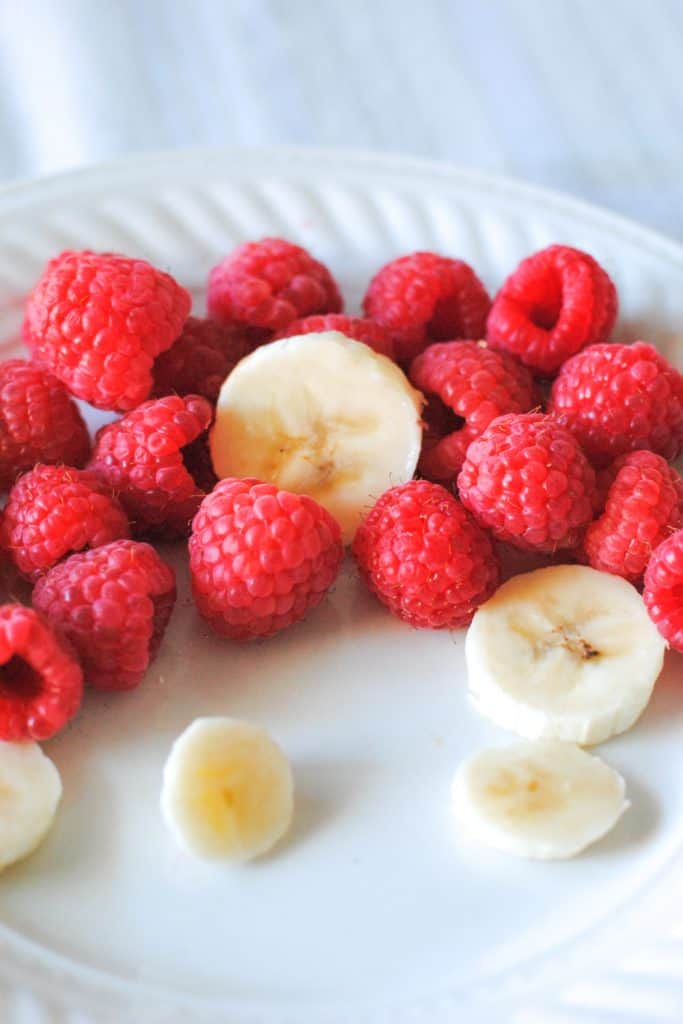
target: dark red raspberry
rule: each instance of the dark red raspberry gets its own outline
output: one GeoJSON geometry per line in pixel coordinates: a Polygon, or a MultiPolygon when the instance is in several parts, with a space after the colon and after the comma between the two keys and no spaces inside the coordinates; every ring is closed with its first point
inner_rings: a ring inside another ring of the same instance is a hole
{"type": "Polygon", "coordinates": [[[649,562],[645,573],[643,597],[650,616],[661,634],[674,650],[683,651],[683,530],[678,530],[656,548],[649,562]]]}
{"type": "Polygon", "coordinates": [[[486,290],[468,263],[427,252],[418,252],[395,259],[383,266],[371,280],[363,304],[366,315],[384,326],[394,339],[396,361],[407,363],[433,341],[483,337],[491,302],[486,290]]]}
{"type": "Polygon", "coordinates": [[[652,346],[642,341],[631,345],[609,344],[591,346],[567,361],[553,384],[548,409],[557,421],[572,431],[593,463],[600,468],[620,455],[637,449],[649,449],[669,460],[675,458],[683,449],[683,375],[666,361],[652,346]]]}
{"type": "Polygon", "coordinates": [[[595,496],[595,474],[573,435],[547,416],[536,413],[504,415],[493,421],[469,447],[457,482],[461,498],[481,525],[490,528],[495,536],[522,549],[552,552],[560,548],[572,548],[578,543],[584,527],[591,521],[595,496]]]}
{"type": "Polygon", "coordinates": [[[209,432],[205,431],[197,439],[186,446],[182,451],[183,462],[201,492],[208,494],[218,482],[218,478],[214,470],[209,445],[209,432]]]}
{"type": "Polygon", "coordinates": [[[342,300],[335,281],[326,267],[317,261],[303,248],[285,240],[276,238],[265,238],[260,241],[243,243],[210,271],[208,286],[207,303],[210,316],[221,323],[235,323],[272,332],[282,331],[293,320],[313,314],[341,312],[342,300]]]}
{"type": "Polygon", "coordinates": [[[142,260],[111,254],[67,251],[50,261],[28,299],[23,330],[25,340],[36,362],[56,375],[74,395],[100,408],[124,411],[133,408],[150,395],[152,385],[152,367],[154,359],[172,344],[179,334],[190,310],[190,294],[171,277],[142,260]]]}
{"type": "Polygon", "coordinates": [[[329,314],[307,317],[293,321],[289,326],[277,334],[277,339],[311,333],[317,333],[327,331],[337,331],[354,340],[359,341],[367,345],[375,351],[390,358],[394,357],[394,346],[390,334],[381,324],[368,319],[348,316],[341,314],[329,314]]]}
{"type": "Polygon", "coordinates": [[[539,401],[530,372],[511,356],[494,351],[481,341],[456,341],[431,345],[412,362],[409,378],[426,396],[428,402],[422,416],[427,425],[419,469],[423,476],[436,481],[451,482],[461,468],[468,445],[499,415],[512,412],[526,412],[538,405],[539,401]]]}
{"type": "Polygon", "coordinates": [[[120,540],[71,557],[57,565],[37,582],[32,602],[55,629],[68,639],[80,658],[86,683],[103,690],[126,690],[136,687],[142,680],[149,665],[156,656],[176,600],[175,572],[149,544],[128,540],[120,540]]]}
{"type": "Polygon", "coordinates": [[[598,476],[598,489],[606,495],[605,507],[601,516],[589,526],[583,541],[583,557],[595,569],[621,576],[636,584],[640,583],[653,550],[673,532],[683,526],[683,481],[677,472],[660,456],[648,451],[636,451],[620,457],[613,465],[598,476]]]}
{"type": "Polygon", "coordinates": [[[184,459],[186,448],[206,431],[212,419],[212,407],[206,399],[193,395],[183,396],[171,395],[146,402],[117,421],[101,429],[96,436],[93,457],[89,467],[119,498],[130,519],[135,536],[152,536],[170,539],[187,535],[204,493],[192,475],[184,459]]]}
{"type": "Polygon", "coordinates": [[[319,603],[337,576],[343,554],[340,527],[330,514],[311,498],[279,490],[276,486],[251,479],[225,478],[204,500],[194,521],[189,546],[193,594],[199,611],[216,632],[237,641],[270,636],[297,622],[319,603]]]}
{"type": "Polygon", "coordinates": [[[18,480],[10,491],[0,530],[1,545],[8,553],[20,573],[28,579],[34,581],[67,555],[85,548],[94,548],[116,539],[128,537],[130,533],[128,519],[118,500],[112,496],[110,488],[90,472],[65,466],[46,466],[39,464],[18,480]]]}
{"type": "Polygon", "coordinates": [[[154,383],[153,396],[158,397],[174,393],[179,395],[198,394],[215,404],[222,383],[237,363],[253,349],[254,345],[243,329],[233,325],[221,325],[212,320],[189,317],[184,326],[180,336],[169,349],[159,355],[154,364],[153,371],[154,383]]]}
{"type": "Polygon", "coordinates": [[[0,605],[0,741],[41,741],[49,739],[69,722],[79,709],[83,688],[82,670],[68,643],[52,629],[38,612],[18,604],[0,605]]]}
{"type": "Polygon", "coordinates": [[[458,628],[468,624],[477,608],[493,593],[499,581],[499,565],[490,540],[456,498],[441,486],[424,480],[416,480],[393,488],[380,497],[357,531],[353,545],[353,553],[366,584],[395,615],[414,626],[425,628],[458,628]]]}
{"type": "Polygon", "coordinates": [[[0,490],[8,489],[20,473],[32,468],[37,462],[81,466],[86,462],[90,452],[90,442],[87,429],[79,411],[63,384],[53,375],[22,359],[12,359],[0,364],[0,490]]]}
{"type": "Polygon", "coordinates": [[[587,253],[562,245],[552,245],[523,260],[503,284],[494,300],[487,324],[487,337],[496,347],[509,351],[538,373],[546,376],[554,374],[566,360],[587,345],[607,341],[615,322],[618,306],[616,289],[604,269],[587,253]]]}

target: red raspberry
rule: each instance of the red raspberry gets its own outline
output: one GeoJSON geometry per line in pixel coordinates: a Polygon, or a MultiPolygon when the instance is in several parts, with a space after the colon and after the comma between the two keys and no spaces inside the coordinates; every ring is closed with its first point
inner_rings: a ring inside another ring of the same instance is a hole
{"type": "Polygon", "coordinates": [[[490,540],[456,498],[439,485],[423,480],[415,480],[384,492],[357,531],[353,545],[353,553],[368,586],[393,614],[414,626],[425,628],[458,628],[468,624],[478,606],[493,593],[499,581],[499,565],[490,540]]]}
{"type": "Polygon", "coordinates": [[[559,548],[570,548],[576,545],[584,528],[591,521],[595,494],[595,474],[572,434],[546,416],[536,413],[504,415],[493,421],[470,446],[457,481],[461,499],[482,525],[490,528],[497,539],[508,542],[522,549],[552,552],[559,548]]]}
{"type": "Polygon", "coordinates": [[[57,635],[38,612],[18,604],[0,605],[0,740],[7,741],[47,740],[60,730],[78,711],[82,697],[83,683],[82,671],[67,642],[57,635]]]}
{"type": "Polygon", "coordinates": [[[587,530],[583,543],[583,555],[590,565],[596,569],[621,576],[635,584],[640,582],[653,550],[674,531],[683,526],[683,481],[679,475],[662,457],[647,451],[636,451],[622,456],[598,477],[598,489],[606,494],[605,511],[587,530]]]}
{"type": "Polygon", "coordinates": [[[73,394],[102,409],[129,410],[149,396],[152,386],[152,367],[155,357],[170,346],[179,335],[190,309],[191,295],[172,278],[141,259],[129,259],[118,255],[67,251],[50,261],[28,299],[23,331],[25,340],[37,362],[55,374],[73,394]]]}
{"type": "Polygon", "coordinates": [[[189,546],[193,594],[199,611],[216,632],[238,641],[271,636],[303,618],[307,612],[318,604],[337,576],[343,554],[340,527],[328,512],[309,497],[278,490],[276,486],[251,479],[225,478],[204,500],[194,521],[189,546]]]}
{"type": "Polygon", "coordinates": [[[649,562],[645,573],[643,597],[650,616],[661,634],[674,650],[683,651],[683,530],[678,530],[656,548],[649,562]]]}
{"type": "Polygon", "coordinates": [[[221,325],[212,320],[189,317],[184,326],[180,336],[173,345],[156,359],[153,370],[154,383],[153,396],[160,397],[173,393],[181,395],[198,394],[215,404],[223,382],[234,367],[254,346],[244,330],[234,325],[221,325]]]}
{"type": "Polygon", "coordinates": [[[0,530],[1,541],[20,573],[33,582],[67,555],[88,547],[94,548],[116,539],[129,536],[129,522],[122,507],[109,488],[90,472],[65,466],[46,466],[39,464],[16,482],[9,494],[0,530]]]}
{"type": "Polygon", "coordinates": [[[31,468],[38,462],[49,464],[63,463],[80,467],[86,462],[90,452],[90,442],[87,429],[79,411],[63,384],[53,375],[22,359],[12,359],[0,364],[0,490],[8,489],[20,473],[31,468]]]}
{"type": "Polygon", "coordinates": [[[335,281],[326,267],[314,259],[304,248],[279,238],[266,238],[256,242],[248,242],[239,246],[210,272],[208,286],[207,303],[210,316],[222,323],[236,323],[273,332],[281,331],[294,320],[311,314],[340,312],[342,307],[342,300],[335,281]]]}
{"type": "Polygon", "coordinates": [[[492,344],[517,356],[527,365],[542,375],[553,375],[565,360],[587,345],[606,341],[615,323],[618,305],[616,289],[604,269],[587,253],[563,245],[552,245],[523,260],[503,284],[494,300],[487,324],[487,336],[492,344]]]}
{"type": "Polygon", "coordinates": [[[491,303],[486,289],[468,264],[428,252],[418,252],[395,259],[381,268],[370,282],[363,304],[366,315],[384,326],[393,337],[397,362],[407,363],[433,341],[483,337],[491,303]]]}
{"type": "Polygon", "coordinates": [[[146,402],[117,421],[101,429],[96,436],[94,453],[89,468],[117,494],[130,519],[134,534],[170,538],[187,535],[204,493],[192,475],[184,459],[186,448],[206,431],[212,419],[212,408],[205,398],[193,395],[184,396],[169,395],[162,398],[146,402]]]}
{"type": "Polygon", "coordinates": [[[593,463],[598,467],[607,465],[620,454],[639,449],[649,449],[671,460],[683,450],[683,376],[660,355],[653,346],[641,341],[631,345],[609,344],[591,346],[567,361],[553,384],[548,409],[557,421],[572,431],[593,463]]]}
{"type": "Polygon", "coordinates": [[[57,565],[37,582],[32,602],[54,628],[68,638],[81,660],[86,682],[100,690],[125,690],[134,688],[141,682],[149,665],[157,654],[176,599],[175,572],[149,544],[126,540],[120,540],[71,557],[57,565]]]}
{"type": "Polygon", "coordinates": [[[329,314],[327,315],[311,316],[293,321],[290,325],[276,335],[277,339],[293,336],[328,331],[337,331],[354,340],[359,341],[367,345],[375,351],[390,358],[394,358],[394,346],[390,335],[382,325],[369,319],[352,317],[341,314],[329,314]]]}
{"type": "Polygon", "coordinates": [[[423,416],[427,426],[419,468],[423,476],[438,481],[452,481],[460,470],[469,443],[481,434],[493,419],[504,413],[528,411],[540,403],[530,372],[511,356],[494,351],[481,341],[457,341],[431,345],[413,361],[410,370],[410,378],[413,384],[424,393],[428,400],[423,416]]]}

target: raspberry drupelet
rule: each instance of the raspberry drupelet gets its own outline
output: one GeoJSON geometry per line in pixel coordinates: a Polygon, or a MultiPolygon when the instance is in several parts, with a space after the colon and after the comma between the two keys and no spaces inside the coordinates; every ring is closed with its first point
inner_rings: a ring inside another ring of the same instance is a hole
{"type": "Polygon", "coordinates": [[[297,336],[304,334],[331,331],[337,331],[352,339],[366,344],[376,352],[393,359],[395,354],[394,347],[390,334],[381,324],[366,318],[352,317],[341,314],[328,314],[307,317],[295,320],[286,328],[278,333],[275,340],[286,337],[297,336]]]}
{"type": "Polygon", "coordinates": [[[428,399],[423,415],[426,428],[419,468],[420,473],[429,479],[443,483],[453,481],[462,466],[468,445],[498,416],[507,413],[528,411],[541,403],[529,370],[511,356],[489,348],[486,342],[458,341],[431,345],[413,361],[409,374],[411,381],[428,399]]]}
{"type": "Polygon", "coordinates": [[[217,633],[238,641],[271,636],[300,620],[319,603],[337,576],[343,555],[340,527],[331,515],[311,498],[280,490],[276,486],[253,479],[225,478],[203,501],[193,523],[189,547],[193,595],[199,612],[217,633]]]}
{"type": "Polygon", "coordinates": [[[127,690],[138,686],[157,653],[176,600],[175,572],[149,544],[128,540],[119,540],[71,557],[57,565],[37,582],[32,602],[56,630],[68,639],[80,658],[86,683],[103,690],[127,690]]]}
{"type": "Polygon", "coordinates": [[[661,634],[673,649],[683,652],[683,530],[678,530],[656,548],[649,562],[645,573],[643,597],[650,616],[661,634]]]}
{"type": "Polygon", "coordinates": [[[209,315],[221,323],[235,323],[262,333],[261,340],[285,328],[294,320],[314,314],[337,313],[342,310],[342,301],[336,282],[326,267],[311,256],[304,248],[279,238],[266,238],[241,244],[210,271],[207,298],[209,315]]]}
{"type": "Polygon", "coordinates": [[[552,245],[523,260],[503,284],[495,298],[487,322],[486,335],[493,346],[509,351],[541,376],[550,376],[557,372],[564,361],[587,345],[607,341],[615,322],[618,306],[616,289],[608,275],[591,255],[565,245],[552,245]]]}
{"type": "Polygon", "coordinates": [[[442,486],[425,480],[415,480],[386,491],[373,507],[358,530],[353,544],[353,553],[366,584],[395,615],[414,626],[422,628],[459,628],[468,624],[477,608],[494,592],[500,577],[499,565],[490,540],[459,501],[442,486]]]}
{"type": "Polygon", "coordinates": [[[468,264],[430,252],[418,252],[395,259],[383,266],[371,280],[363,302],[365,315],[383,325],[393,338],[396,361],[406,365],[432,342],[483,337],[491,302],[485,287],[468,264]]]}
{"type": "Polygon", "coordinates": [[[145,261],[107,253],[65,251],[50,262],[27,300],[23,330],[24,338],[36,362],[59,378],[74,395],[102,409],[122,411],[134,408],[149,396],[153,384],[152,369],[155,358],[170,347],[179,334],[190,310],[190,294],[170,276],[145,261]]]}
{"type": "Polygon", "coordinates": [[[19,604],[0,605],[0,741],[41,741],[49,739],[70,721],[79,709],[84,684],[81,668],[69,644],[51,628],[39,612],[19,604]]]}
{"type": "Polygon", "coordinates": [[[558,549],[575,547],[592,517],[596,493],[595,473],[572,434],[547,416],[536,413],[504,415],[493,421],[469,447],[457,483],[461,499],[482,526],[489,528],[497,539],[523,549],[552,553],[558,549]]]}
{"type": "Polygon", "coordinates": [[[238,362],[253,349],[253,343],[244,330],[234,325],[222,325],[210,320],[189,316],[178,339],[156,359],[153,369],[154,384],[153,397],[160,397],[170,394],[186,395],[198,394],[215,404],[223,381],[238,362]]]}

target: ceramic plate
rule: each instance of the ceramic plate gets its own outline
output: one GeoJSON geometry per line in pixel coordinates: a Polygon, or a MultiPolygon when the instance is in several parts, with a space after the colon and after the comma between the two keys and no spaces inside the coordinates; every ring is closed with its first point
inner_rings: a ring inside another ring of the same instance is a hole
{"type": "MultiPolygon", "coordinates": [[[[5,1024],[187,1024],[451,1024],[571,1024],[625,1021],[679,1021],[683,999],[683,696],[680,658],[670,657],[652,703],[636,728],[601,751],[627,779],[633,807],[609,837],[572,862],[521,862],[468,844],[452,827],[449,784],[457,762],[483,744],[504,743],[510,738],[479,717],[466,698],[462,632],[416,632],[401,624],[363,591],[350,565],[327,600],[305,623],[266,643],[242,648],[210,637],[187,597],[182,550],[170,553],[180,571],[180,597],[161,655],[138,692],[88,697],[80,718],[46,748],[64,776],[65,797],[56,827],[38,854],[0,877],[0,1020],[5,1024]],[[239,869],[210,866],[180,854],[163,827],[158,806],[162,766],[175,736],[198,714],[232,714],[266,725],[293,761],[298,795],[295,824],[286,842],[261,861],[239,869]]],[[[539,190],[437,165],[372,156],[273,150],[178,153],[139,159],[12,188],[0,194],[0,327],[9,349],[15,347],[23,297],[47,258],[66,247],[116,250],[148,258],[190,286],[201,309],[206,272],[235,242],[268,234],[286,236],[311,248],[338,275],[350,310],[356,309],[371,273],[387,259],[410,250],[433,249],[469,260],[493,290],[522,256],[554,240],[588,249],[611,271],[621,294],[620,338],[647,337],[683,368],[683,249],[615,216],[539,190]]]]}

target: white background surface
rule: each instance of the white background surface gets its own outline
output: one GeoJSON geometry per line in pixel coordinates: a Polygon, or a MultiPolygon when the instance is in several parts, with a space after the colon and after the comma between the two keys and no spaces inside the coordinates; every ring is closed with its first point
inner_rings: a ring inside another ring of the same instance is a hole
{"type": "Polygon", "coordinates": [[[613,208],[683,239],[683,4],[678,0],[401,0],[0,0],[0,180],[52,172],[142,150],[191,145],[255,145],[275,143],[370,148],[445,159],[563,189],[613,208]]]}

